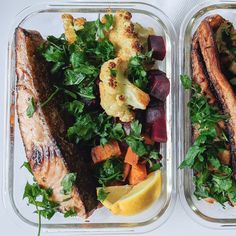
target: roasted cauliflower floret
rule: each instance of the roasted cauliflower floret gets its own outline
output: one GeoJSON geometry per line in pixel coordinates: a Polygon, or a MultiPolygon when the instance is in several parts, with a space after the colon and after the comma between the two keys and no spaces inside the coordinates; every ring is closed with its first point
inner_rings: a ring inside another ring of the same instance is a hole
{"type": "Polygon", "coordinates": [[[78,18],[75,18],[73,22],[74,24],[74,28],[76,31],[80,30],[84,28],[84,24],[86,23],[86,19],[82,17],[78,18]]]}
{"type": "Polygon", "coordinates": [[[82,29],[86,21],[86,19],[84,18],[78,18],[74,19],[72,15],[68,14],[63,14],[62,17],[62,19],[64,27],[66,40],[67,40],[70,45],[76,41],[76,31],[82,29]]]}
{"type": "Polygon", "coordinates": [[[100,92],[101,104],[102,107],[108,115],[115,117],[119,117],[122,122],[128,122],[134,119],[134,113],[132,108],[141,109],[145,110],[149,103],[150,99],[149,95],[144,92],[130,82],[124,73],[127,71],[127,61],[124,61],[120,58],[115,58],[104,63],[101,68],[99,88],[100,92]]]}
{"type": "Polygon", "coordinates": [[[121,58],[123,60],[127,60],[127,61],[133,56],[141,52],[141,48],[137,35],[134,31],[134,26],[131,21],[131,17],[132,17],[131,13],[126,11],[116,11],[113,22],[113,27],[108,36],[109,39],[115,47],[117,56],[121,58]]]}
{"type": "Polygon", "coordinates": [[[134,23],[134,32],[137,34],[140,44],[144,50],[145,51],[149,50],[148,49],[147,44],[147,40],[149,35],[155,35],[155,33],[153,29],[154,28],[148,27],[144,27],[138,23],[134,23]]]}

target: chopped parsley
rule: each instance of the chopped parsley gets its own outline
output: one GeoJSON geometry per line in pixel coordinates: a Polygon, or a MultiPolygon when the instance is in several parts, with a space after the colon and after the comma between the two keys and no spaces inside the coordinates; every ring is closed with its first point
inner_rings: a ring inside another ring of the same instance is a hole
{"type": "Polygon", "coordinates": [[[100,185],[103,186],[107,185],[107,184],[117,180],[120,181],[123,179],[123,164],[122,160],[118,157],[114,157],[109,159],[108,159],[97,166],[97,172],[96,176],[100,185]]]}
{"type": "Polygon", "coordinates": [[[234,192],[235,190],[235,184],[232,177],[232,171],[229,166],[221,164],[218,158],[219,151],[225,150],[226,136],[222,130],[222,133],[217,132],[217,123],[222,120],[226,121],[228,117],[221,114],[218,108],[213,106],[209,105],[205,96],[202,96],[200,87],[197,85],[192,83],[188,76],[185,75],[180,78],[185,89],[191,89],[192,95],[188,105],[190,110],[190,114],[192,125],[197,125],[199,134],[187,152],[185,159],[181,164],[179,168],[182,169],[188,167],[193,169],[194,173],[194,178],[195,188],[194,195],[199,199],[207,198],[208,197],[213,198],[222,205],[227,202],[229,202],[229,197],[232,201],[236,200],[234,192]],[[213,168],[213,171],[210,169],[213,168]]]}
{"type": "MultiPolygon", "coordinates": [[[[28,202],[28,204],[34,205],[36,209],[35,213],[39,214],[38,215],[38,236],[40,235],[41,229],[41,217],[43,217],[47,219],[51,219],[57,211],[59,206],[59,204],[50,200],[50,198],[53,192],[52,189],[44,189],[39,186],[35,181],[35,179],[34,178],[34,182],[31,184],[27,182],[25,186],[23,197],[23,199],[27,198],[28,202]]],[[[32,175],[33,173],[29,163],[25,161],[21,167],[25,167],[32,175]]]]}
{"type": "Polygon", "coordinates": [[[32,170],[30,166],[29,162],[24,162],[22,166],[21,167],[21,168],[24,167],[33,175],[32,170]]]}
{"type": "Polygon", "coordinates": [[[97,33],[96,31],[98,38],[104,39],[105,37],[105,32],[108,32],[111,27],[112,27],[113,23],[113,16],[110,14],[106,14],[106,16],[105,14],[103,18],[104,24],[101,20],[100,22],[100,16],[95,22],[95,24],[97,28],[97,33]]]}
{"type": "Polygon", "coordinates": [[[71,193],[72,189],[73,186],[76,180],[76,178],[77,174],[75,173],[70,173],[66,175],[65,175],[61,182],[61,184],[62,188],[61,193],[65,195],[69,195],[71,193]]]}
{"type": "Polygon", "coordinates": [[[27,181],[25,188],[23,196],[23,199],[27,198],[28,202],[28,204],[34,205],[36,208],[35,214],[36,212],[38,215],[38,236],[40,235],[41,227],[41,218],[42,216],[47,219],[51,219],[56,212],[59,206],[57,203],[53,202],[49,199],[52,194],[52,190],[50,189],[43,189],[35,182],[31,184],[30,185],[27,181]]]}
{"type": "Polygon", "coordinates": [[[109,192],[106,192],[104,188],[100,188],[98,191],[97,198],[100,202],[102,202],[106,199],[109,194],[109,192]]]}
{"type": "Polygon", "coordinates": [[[66,102],[64,105],[66,110],[72,115],[76,117],[77,116],[83,112],[84,108],[84,103],[81,103],[83,102],[76,100],[74,100],[70,102],[66,102]]]}
{"type": "Polygon", "coordinates": [[[76,32],[77,36],[77,40],[71,45],[66,41],[64,34],[57,38],[53,36],[49,36],[44,44],[39,47],[39,51],[43,57],[49,64],[51,69],[51,73],[59,77],[55,85],[61,88],[61,92],[68,90],[87,100],[90,100],[96,98],[95,93],[95,81],[99,74],[99,70],[102,64],[107,60],[115,58],[115,50],[113,45],[107,38],[101,41],[97,39],[97,34],[100,36],[112,26],[113,19],[113,15],[105,15],[106,23],[103,24],[100,20],[87,22],[84,25],[84,27],[76,32]]]}
{"type": "Polygon", "coordinates": [[[131,125],[130,133],[125,139],[127,143],[131,148],[133,152],[134,152],[140,157],[144,156],[144,155],[148,154],[148,152],[144,143],[143,137],[141,135],[142,128],[142,124],[137,121],[137,120],[131,123],[131,125]]]}
{"type": "Polygon", "coordinates": [[[143,136],[141,135],[142,129],[142,125],[137,119],[135,122],[134,120],[131,124],[130,134],[125,138],[126,143],[130,146],[133,152],[134,152],[140,157],[144,159],[148,162],[149,166],[149,171],[151,172],[160,169],[162,165],[161,166],[160,160],[161,156],[160,156],[159,152],[156,151],[156,149],[155,145],[149,145],[145,144],[143,136]]]}
{"type": "Polygon", "coordinates": [[[117,70],[113,69],[110,69],[110,72],[112,77],[116,77],[117,75],[117,70]]]}
{"type": "Polygon", "coordinates": [[[131,82],[139,88],[145,91],[147,90],[148,80],[147,73],[145,68],[145,64],[151,63],[152,53],[152,51],[150,51],[145,54],[139,54],[130,58],[128,66],[128,77],[131,82]]]}
{"type": "MultiPolygon", "coordinates": [[[[69,138],[77,143],[81,141],[86,141],[91,140],[95,141],[90,144],[96,143],[96,140],[99,140],[99,143],[103,145],[107,143],[110,139],[122,140],[125,136],[124,131],[121,124],[114,124],[112,121],[112,117],[107,116],[104,112],[99,114],[96,112],[88,112],[86,113],[81,113],[77,115],[76,116],[76,122],[70,127],[69,128],[67,132],[69,138]]],[[[70,102],[68,105],[69,106],[70,102]]]]}
{"type": "Polygon", "coordinates": [[[35,106],[34,99],[32,96],[29,101],[28,106],[26,112],[27,115],[30,119],[32,117],[35,111],[35,106]]]}
{"type": "MultiPolygon", "coordinates": [[[[62,109],[72,116],[73,123],[69,123],[67,130],[67,134],[70,140],[76,142],[92,140],[91,144],[94,143],[106,144],[110,138],[116,138],[119,140],[124,137],[124,132],[121,125],[113,124],[111,117],[88,111],[88,104],[95,101],[98,97],[96,80],[99,76],[99,71],[103,63],[111,59],[115,58],[115,49],[113,45],[109,40],[104,38],[106,32],[113,26],[113,15],[106,14],[102,20],[86,22],[83,28],[76,31],[77,39],[73,44],[68,44],[63,33],[60,37],[49,36],[46,42],[39,47],[39,51],[43,57],[49,64],[51,74],[56,78],[53,82],[56,89],[41,106],[46,106],[55,95],[60,91],[60,104],[62,109]]],[[[30,105],[31,117],[34,106],[33,100],[30,105]]],[[[115,74],[115,70],[111,73],[115,74]]]]}
{"type": "Polygon", "coordinates": [[[65,218],[77,216],[78,215],[74,208],[72,208],[70,209],[64,213],[64,216],[65,218]]]}

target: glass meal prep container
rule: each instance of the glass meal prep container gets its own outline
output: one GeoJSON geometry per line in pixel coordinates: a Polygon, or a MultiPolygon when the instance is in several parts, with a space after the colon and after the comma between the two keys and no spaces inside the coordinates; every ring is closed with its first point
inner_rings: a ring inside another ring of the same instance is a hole
{"type": "Polygon", "coordinates": [[[174,204],[176,195],[175,173],[176,163],[176,105],[178,94],[175,78],[176,43],[175,32],[172,25],[166,15],[157,8],[149,4],[129,2],[124,3],[118,2],[82,2],[75,2],[46,3],[30,7],[25,9],[17,15],[15,22],[10,33],[8,49],[7,85],[5,97],[5,109],[6,113],[5,117],[5,137],[4,150],[5,162],[4,175],[6,180],[4,186],[4,202],[10,215],[17,223],[26,227],[30,227],[37,226],[37,215],[33,213],[35,209],[31,206],[27,206],[27,202],[22,199],[24,188],[27,180],[32,181],[32,176],[25,170],[20,168],[26,159],[25,152],[19,130],[15,106],[16,93],[15,92],[16,81],[15,68],[15,56],[14,31],[17,26],[25,28],[39,31],[45,39],[49,35],[59,36],[63,31],[63,25],[61,19],[62,13],[70,13],[77,17],[82,16],[89,20],[94,20],[98,18],[98,13],[105,14],[108,8],[114,12],[115,10],[122,9],[130,11],[133,15],[132,22],[138,22],[145,26],[152,27],[157,35],[163,36],[166,43],[167,54],[164,60],[157,63],[161,70],[165,71],[171,82],[171,90],[166,102],[166,111],[168,139],[166,144],[161,145],[161,152],[163,155],[162,179],[163,177],[162,192],[160,198],[149,208],[137,215],[130,217],[123,217],[112,215],[107,209],[103,208],[97,209],[92,216],[85,220],[75,217],[66,219],[62,214],[57,213],[50,221],[42,219],[42,229],[47,232],[65,232],[71,234],[81,232],[84,234],[91,232],[101,234],[114,232],[117,233],[133,233],[146,232],[156,228],[167,219],[170,214],[174,204]]]}
{"type": "MultiPolygon", "coordinates": [[[[200,224],[210,227],[217,228],[229,228],[236,227],[236,208],[226,205],[225,209],[218,203],[210,204],[202,200],[199,201],[193,194],[195,186],[192,179],[193,175],[193,171],[190,169],[185,169],[183,170],[179,170],[179,189],[180,199],[184,208],[191,217],[200,224]]],[[[215,1],[213,2],[203,3],[194,8],[186,17],[181,26],[179,42],[179,58],[180,74],[186,74],[191,76],[191,65],[190,54],[192,37],[196,29],[204,18],[211,15],[218,14],[231,22],[236,26],[236,2],[215,1]]],[[[179,140],[179,165],[184,159],[186,153],[191,144],[191,122],[187,105],[190,97],[190,93],[185,91],[181,85],[179,87],[179,118],[180,124],[178,126],[182,128],[178,130],[179,140]]]]}

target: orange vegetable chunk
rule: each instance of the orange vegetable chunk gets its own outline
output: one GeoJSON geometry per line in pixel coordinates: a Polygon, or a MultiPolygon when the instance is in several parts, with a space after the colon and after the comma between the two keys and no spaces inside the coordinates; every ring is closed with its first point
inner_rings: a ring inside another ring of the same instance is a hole
{"type": "Polygon", "coordinates": [[[131,170],[129,176],[129,184],[133,185],[137,184],[141,182],[147,178],[147,174],[146,165],[144,164],[136,164],[138,165],[133,165],[131,168],[131,170]]]}
{"type": "Polygon", "coordinates": [[[110,158],[114,156],[119,156],[121,155],[121,151],[118,142],[114,140],[111,141],[104,145],[100,145],[93,148],[92,147],[91,153],[92,159],[95,164],[101,162],[110,158]]]}
{"type": "Polygon", "coordinates": [[[137,165],[138,163],[139,157],[136,153],[132,151],[131,147],[128,147],[128,148],[125,158],[124,162],[129,164],[132,165],[137,165]]]}
{"type": "Polygon", "coordinates": [[[124,163],[124,167],[123,174],[124,178],[122,179],[125,181],[129,174],[130,173],[131,165],[127,163],[124,163]]]}

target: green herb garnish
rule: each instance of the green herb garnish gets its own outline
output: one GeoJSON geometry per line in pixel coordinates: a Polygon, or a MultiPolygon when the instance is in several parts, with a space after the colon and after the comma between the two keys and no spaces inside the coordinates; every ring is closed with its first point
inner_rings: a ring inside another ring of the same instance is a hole
{"type": "Polygon", "coordinates": [[[104,19],[105,23],[102,23],[100,20],[100,16],[95,22],[97,29],[97,36],[102,39],[106,37],[105,36],[104,32],[108,32],[108,30],[112,27],[113,23],[113,16],[110,14],[106,14],[105,16],[104,14],[104,19]]]}
{"type": "Polygon", "coordinates": [[[102,202],[106,199],[109,194],[109,192],[106,192],[104,188],[100,188],[98,192],[97,199],[101,202],[102,202]]]}
{"type": "Polygon", "coordinates": [[[160,162],[155,163],[153,165],[153,162],[150,168],[150,172],[151,172],[161,169],[162,165],[160,162]]]}
{"type": "Polygon", "coordinates": [[[32,169],[31,168],[29,162],[24,162],[21,167],[21,168],[24,167],[33,175],[32,169]]]}
{"type": "Polygon", "coordinates": [[[189,79],[188,75],[182,75],[181,74],[180,79],[185,90],[186,89],[191,89],[192,87],[192,81],[193,80],[189,79]]]}
{"type": "MultiPolygon", "coordinates": [[[[76,31],[77,39],[73,44],[68,44],[63,33],[60,37],[49,36],[46,42],[39,47],[38,51],[49,64],[49,66],[55,80],[53,80],[54,86],[57,88],[41,106],[44,106],[60,91],[61,98],[59,102],[61,106],[61,108],[68,112],[73,118],[73,122],[68,129],[67,133],[70,139],[76,142],[85,141],[92,139],[96,141],[98,139],[102,145],[107,142],[110,137],[117,133],[119,126],[115,127],[112,123],[110,118],[103,122],[98,127],[94,124],[99,120],[98,115],[86,111],[86,104],[97,97],[96,93],[97,89],[96,81],[99,75],[99,71],[103,63],[111,59],[115,58],[115,49],[112,43],[107,39],[100,40],[104,33],[112,27],[113,17],[112,15],[104,15],[105,23],[102,23],[99,19],[96,21],[85,22],[83,29],[76,31]],[[114,127],[114,133],[112,131],[114,127]]],[[[122,131],[120,128],[119,137],[122,131]]]]}
{"type": "Polygon", "coordinates": [[[181,164],[179,168],[183,169],[184,168],[189,167],[193,169],[195,175],[194,178],[195,188],[194,195],[199,199],[207,198],[208,197],[216,199],[220,204],[224,205],[224,203],[229,201],[229,196],[232,201],[235,197],[232,190],[236,188],[232,178],[232,171],[228,166],[221,164],[218,158],[219,152],[225,149],[225,144],[226,138],[224,132],[220,133],[217,129],[217,123],[222,120],[225,121],[228,117],[221,114],[218,108],[208,104],[206,97],[202,95],[200,87],[191,81],[188,76],[185,75],[180,78],[185,89],[191,89],[192,95],[188,105],[190,110],[191,124],[197,126],[199,134],[187,152],[185,159],[181,164]],[[209,167],[213,168],[213,172],[209,167]]]}
{"type": "Polygon", "coordinates": [[[117,70],[113,69],[110,69],[110,72],[112,77],[116,77],[117,75],[117,70]]]}
{"type": "Polygon", "coordinates": [[[79,214],[74,210],[76,209],[72,208],[71,209],[65,212],[64,215],[65,218],[77,216],[79,214]]]}
{"type": "Polygon", "coordinates": [[[74,117],[76,117],[76,121],[73,126],[70,127],[67,132],[69,138],[73,140],[77,143],[78,143],[83,140],[84,141],[92,140],[95,141],[91,143],[93,143],[98,139],[100,140],[100,144],[104,145],[105,144],[111,139],[122,140],[125,136],[124,131],[121,124],[113,124],[112,119],[113,118],[108,116],[104,113],[99,114],[95,112],[88,112],[86,113],[79,113],[74,117]]]}
{"type": "Polygon", "coordinates": [[[146,64],[151,62],[152,55],[152,51],[150,51],[145,54],[139,54],[131,58],[130,58],[128,66],[128,77],[131,82],[135,85],[141,89],[145,91],[147,90],[148,81],[147,74],[145,67],[145,63],[146,64]]]}
{"type": "Polygon", "coordinates": [[[51,219],[56,212],[58,208],[58,204],[49,200],[51,195],[52,195],[52,190],[50,189],[44,189],[40,188],[38,184],[34,183],[30,184],[27,181],[25,188],[23,198],[27,198],[28,200],[28,204],[34,205],[36,208],[35,214],[36,212],[38,215],[38,236],[40,235],[41,229],[41,218],[42,216],[47,219],[51,219]]]}
{"type": "Polygon", "coordinates": [[[32,96],[29,101],[28,106],[26,112],[27,115],[30,119],[32,117],[35,111],[35,106],[34,99],[32,96]]]}
{"type": "Polygon", "coordinates": [[[73,186],[76,180],[76,178],[77,174],[75,173],[70,173],[66,175],[65,175],[61,182],[61,184],[62,188],[61,193],[65,195],[69,195],[71,193],[72,189],[73,186]]]}
{"type": "Polygon", "coordinates": [[[134,152],[140,157],[144,156],[144,155],[148,154],[148,152],[145,143],[144,145],[144,140],[142,136],[141,137],[142,125],[138,122],[140,121],[135,121],[131,123],[131,126],[130,133],[125,139],[127,143],[131,148],[133,152],[134,152]]]}
{"type": "Polygon", "coordinates": [[[84,108],[84,103],[81,102],[77,100],[74,100],[70,102],[66,102],[64,105],[66,110],[72,115],[76,117],[77,116],[83,112],[84,108]]]}
{"type": "Polygon", "coordinates": [[[156,151],[156,149],[155,145],[148,145],[144,143],[144,139],[141,134],[142,130],[142,124],[137,120],[131,123],[131,125],[130,133],[125,139],[126,143],[130,146],[133,152],[134,152],[140,157],[146,160],[148,160],[147,161],[149,165],[149,169],[151,172],[157,170],[161,168],[160,157],[161,157],[159,153],[159,152],[156,151]]]}
{"type": "Polygon", "coordinates": [[[123,164],[119,157],[114,157],[105,161],[98,165],[97,169],[96,173],[97,172],[96,176],[100,185],[104,186],[109,183],[113,181],[118,180],[119,181],[123,179],[123,164]]]}

